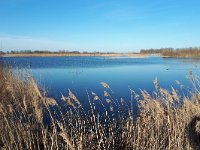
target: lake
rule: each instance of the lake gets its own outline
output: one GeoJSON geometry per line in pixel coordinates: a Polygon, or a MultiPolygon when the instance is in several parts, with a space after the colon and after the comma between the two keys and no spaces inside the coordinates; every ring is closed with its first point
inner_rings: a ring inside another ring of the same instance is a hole
{"type": "Polygon", "coordinates": [[[140,89],[144,90],[144,89],[151,93],[155,90],[153,82],[157,77],[160,86],[169,90],[172,86],[176,88],[181,87],[174,80],[179,80],[186,90],[190,85],[190,81],[186,78],[191,70],[193,74],[200,75],[200,59],[178,58],[169,58],[157,57],[140,58],[116,57],[0,57],[0,59],[8,63],[16,70],[28,70],[36,80],[40,86],[48,93],[48,96],[52,97],[60,101],[62,94],[66,96],[69,88],[83,104],[88,101],[87,93],[95,92],[100,98],[103,98],[103,91],[106,89],[99,82],[105,82],[111,87],[112,91],[108,90],[108,91],[114,98],[118,99],[122,98],[125,100],[130,100],[131,96],[130,88],[138,93],[140,92],[140,89]]]}

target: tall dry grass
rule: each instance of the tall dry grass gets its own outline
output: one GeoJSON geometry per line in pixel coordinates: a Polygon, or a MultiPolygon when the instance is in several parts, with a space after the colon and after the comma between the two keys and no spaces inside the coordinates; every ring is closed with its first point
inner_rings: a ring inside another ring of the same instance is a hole
{"type": "Polygon", "coordinates": [[[160,87],[157,80],[154,81],[155,87],[155,92],[151,95],[145,91],[141,91],[140,95],[136,94],[131,88],[131,101],[138,100],[139,104],[139,114],[135,118],[130,104],[130,103],[122,99],[116,101],[112,96],[112,91],[110,86],[104,82],[101,83],[105,90],[100,96],[93,92],[88,92],[89,109],[85,110],[74,93],[68,89],[68,93],[62,96],[62,105],[58,104],[54,99],[46,97],[41,91],[33,79],[26,75],[22,78],[13,73],[7,66],[1,64],[0,71],[0,149],[12,150],[15,149],[48,149],[52,150],[57,149],[75,149],[79,150],[86,149],[132,149],[139,150],[148,149],[152,150],[167,149],[171,150],[192,149],[199,149],[199,129],[200,103],[199,81],[197,77],[193,76],[190,78],[194,87],[190,92],[190,96],[185,96],[173,88],[169,91],[160,87]],[[97,108],[101,108],[101,113],[97,108]],[[48,123],[44,122],[48,119],[48,123]]]}

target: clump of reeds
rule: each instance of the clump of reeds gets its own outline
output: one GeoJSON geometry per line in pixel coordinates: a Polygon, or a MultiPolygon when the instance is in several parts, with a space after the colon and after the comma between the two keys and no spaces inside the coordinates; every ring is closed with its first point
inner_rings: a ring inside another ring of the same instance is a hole
{"type": "MultiPolygon", "coordinates": [[[[87,92],[88,96],[89,106],[87,110],[82,106],[80,101],[72,91],[68,89],[67,94],[62,95],[62,101],[59,105],[54,99],[46,97],[41,91],[34,80],[30,76],[19,77],[3,64],[0,68],[0,111],[0,149],[80,149],[78,150],[87,149],[150,149],[154,150],[165,149],[194,149],[199,147],[199,129],[200,103],[200,95],[197,77],[191,78],[194,88],[190,91],[190,95],[184,96],[181,92],[173,88],[170,91],[160,87],[157,78],[154,82],[155,86],[155,92],[151,95],[146,91],[141,91],[140,96],[131,89],[131,97],[138,101],[139,113],[135,118],[129,101],[121,99],[117,100],[112,97],[113,93],[110,86],[104,82],[101,83],[105,89],[104,93],[97,94],[93,92],[87,92]]],[[[181,86],[181,82],[175,81],[181,86]]]]}

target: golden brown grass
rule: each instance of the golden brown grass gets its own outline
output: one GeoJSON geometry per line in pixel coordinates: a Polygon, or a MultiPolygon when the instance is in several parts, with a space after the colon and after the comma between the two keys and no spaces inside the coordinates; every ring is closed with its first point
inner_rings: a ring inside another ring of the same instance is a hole
{"type": "MultiPolygon", "coordinates": [[[[155,88],[155,92],[151,95],[145,91],[141,91],[141,95],[136,94],[132,89],[131,92],[132,97],[139,101],[139,114],[135,117],[130,107],[130,103],[122,99],[116,100],[112,98],[112,92],[110,86],[104,82],[100,83],[105,87],[105,92],[100,96],[93,92],[88,92],[89,110],[85,110],[73,92],[69,90],[67,96],[62,96],[62,103],[58,104],[54,99],[46,97],[41,91],[33,79],[26,75],[20,77],[3,65],[0,68],[0,149],[52,149],[75,149],[79,150],[86,149],[132,149],[139,150],[148,149],[157,150],[162,149],[177,150],[194,149],[198,148],[199,125],[200,107],[200,96],[198,78],[194,76],[190,78],[194,87],[189,97],[181,95],[181,91],[178,91],[173,88],[169,91],[160,87],[158,80],[154,80],[155,88]],[[103,111],[102,115],[97,108],[101,106],[103,111]],[[48,123],[44,122],[48,119],[48,123]]],[[[175,81],[181,86],[181,82],[175,81]]]]}

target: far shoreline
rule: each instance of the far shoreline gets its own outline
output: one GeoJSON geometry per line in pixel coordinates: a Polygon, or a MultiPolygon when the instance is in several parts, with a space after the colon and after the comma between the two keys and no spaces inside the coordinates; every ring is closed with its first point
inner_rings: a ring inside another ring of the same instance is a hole
{"type": "Polygon", "coordinates": [[[78,56],[83,57],[91,57],[89,56],[94,57],[94,56],[101,57],[122,57],[139,58],[145,58],[150,56],[149,54],[133,53],[26,53],[28,54],[24,53],[19,53],[15,54],[6,54],[0,55],[0,57],[65,57],[66,56],[71,57],[75,57],[73,56],[78,57],[78,56]]]}
{"type": "Polygon", "coordinates": [[[104,57],[119,58],[123,57],[132,58],[141,58],[156,57],[154,56],[165,58],[182,58],[199,59],[200,57],[199,55],[166,55],[155,53],[156,54],[150,53],[6,53],[4,54],[0,54],[0,57],[104,57]]]}

